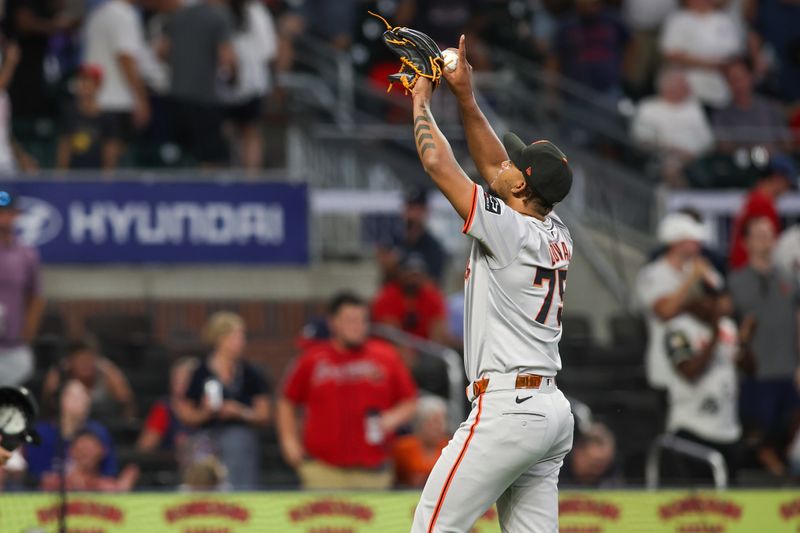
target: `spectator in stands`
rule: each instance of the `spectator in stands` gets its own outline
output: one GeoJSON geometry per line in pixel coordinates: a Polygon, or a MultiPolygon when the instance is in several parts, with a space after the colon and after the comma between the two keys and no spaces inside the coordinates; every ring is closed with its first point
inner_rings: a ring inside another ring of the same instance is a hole
{"type": "Polygon", "coordinates": [[[615,468],[616,449],[614,436],[604,424],[595,422],[585,431],[577,433],[572,451],[566,458],[559,476],[560,483],[566,486],[595,487],[606,487],[620,484],[620,480],[615,468]]]}
{"type": "Polygon", "coordinates": [[[110,434],[102,424],[89,418],[91,401],[88,390],[79,380],[72,379],[65,383],[60,395],[60,418],[54,421],[36,422],[35,427],[41,439],[39,446],[26,446],[25,453],[29,472],[37,478],[56,469],[59,450],[59,434],[64,440],[67,447],[85,430],[92,432],[102,443],[104,451],[99,463],[99,474],[110,478],[117,474],[117,460],[110,434]]]}
{"type": "Polygon", "coordinates": [[[758,180],[745,199],[744,203],[733,224],[732,239],[729,259],[730,269],[735,270],[743,267],[748,263],[747,251],[744,241],[744,230],[751,219],[766,217],[771,221],[775,235],[780,233],[782,226],[777,210],[777,199],[791,188],[798,177],[796,165],[790,157],[778,154],[770,156],[770,160],[758,180]]]}
{"type": "Polygon", "coordinates": [[[660,45],[664,58],[668,64],[686,69],[688,81],[692,92],[703,104],[715,108],[725,107],[730,101],[730,91],[722,73],[723,66],[743,52],[744,38],[740,28],[730,14],[719,9],[714,0],[685,0],[684,7],[669,17],[664,25],[660,45]]]}
{"type": "Polygon", "coordinates": [[[277,55],[277,35],[271,14],[262,2],[254,0],[232,0],[230,4],[233,14],[235,29],[233,36],[233,44],[237,60],[237,76],[229,91],[222,94],[227,106],[227,115],[234,131],[239,166],[251,171],[261,168],[263,163],[263,147],[264,141],[261,124],[265,99],[271,87],[270,64],[277,55]]]}
{"type": "Polygon", "coordinates": [[[385,284],[372,302],[372,318],[374,322],[390,325],[422,338],[444,343],[448,342],[445,299],[442,293],[428,278],[426,264],[420,255],[412,253],[400,261],[396,279],[385,284]]]}
{"type": "Polygon", "coordinates": [[[784,101],[791,102],[800,98],[800,42],[797,30],[800,25],[800,5],[790,0],[766,0],[750,3],[754,14],[752,23],[759,36],[769,50],[776,65],[777,75],[776,83],[772,84],[777,95],[784,101]]]}
{"type": "Polygon", "coordinates": [[[675,68],[669,68],[662,71],[657,82],[659,94],[643,100],[639,105],[631,124],[631,134],[634,140],[646,149],[655,150],[662,160],[662,172],[667,183],[677,186],[682,185],[681,170],[686,163],[708,151],[713,147],[713,133],[701,106],[693,96],[684,72],[675,68]]]}
{"type": "Polygon", "coordinates": [[[625,61],[625,78],[630,91],[636,96],[650,93],[660,60],[658,45],[658,39],[662,24],[670,14],[677,9],[679,2],[675,0],[623,0],[623,16],[631,32],[631,56],[625,61]]]}
{"type": "Polygon", "coordinates": [[[15,222],[20,212],[16,192],[7,187],[0,186],[0,386],[11,386],[22,385],[32,376],[34,368],[34,357],[29,345],[36,335],[44,308],[44,301],[41,292],[39,255],[36,250],[20,242],[15,235],[15,222]]]}
{"type": "Polygon", "coordinates": [[[449,440],[452,433],[448,431],[447,414],[447,405],[444,400],[436,396],[427,396],[419,399],[417,403],[417,411],[414,421],[413,433],[398,438],[393,445],[393,456],[396,480],[396,484],[402,487],[423,487],[436,461],[449,440]]]}
{"type": "Polygon", "coordinates": [[[12,140],[12,111],[11,102],[7,91],[20,60],[20,47],[14,42],[5,42],[2,51],[2,65],[0,65],[0,176],[13,173],[17,166],[15,162],[14,147],[12,140]]]}
{"type": "MultiPolygon", "coordinates": [[[[99,106],[97,96],[103,81],[102,69],[95,65],[84,64],[75,80],[74,87],[74,102],[67,110],[58,144],[56,165],[58,169],[64,170],[71,169],[97,169],[103,166],[103,145],[104,118],[99,106]]],[[[110,142],[119,144],[117,140],[111,139],[110,142]]]]}
{"type": "Polygon", "coordinates": [[[329,322],[332,338],[325,346],[317,346],[301,354],[287,373],[282,395],[278,403],[278,429],[281,447],[285,461],[297,470],[304,489],[385,489],[391,486],[393,478],[389,450],[395,432],[413,418],[416,402],[416,389],[409,373],[392,347],[380,341],[368,339],[368,308],[362,300],[348,292],[334,296],[329,306],[329,322]],[[297,410],[305,407],[304,421],[301,425],[297,410]]]}
{"type": "Polygon", "coordinates": [[[146,47],[140,18],[133,5],[134,0],[107,0],[89,14],[86,26],[86,62],[100,68],[103,78],[97,98],[97,103],[101,112],[102,166],[104,170],[112,170],[117,167],[126,145],[133,139],[134,129],[144,128],[150,120],[149,97],[140,73],[140,59],[146,47]]]}
{"type": "Polygon", "coordinates": [[[327,0],[304,0],[301,5],[300,11],[308,32],[317,38],[322,38],[331,46],[340,51],[346,51],[351,45],[356,26],[359,6],[357,0],[340,0],[334,3],[327,0]]]}
{"type": "Polygon", "coordinates": [[[642,268],[636,280],[636,294],[644,309],[648,327],[648,344],[645,363],[647,379],[651,387],[660,390],[666,389],[675,377],[665,350],[664,337],[665,322],[685,312],[690,301],[703,282],[718,289],[722,284],[721,277],[701,254],[701,245],[707,238],[706,228],[690,215],[683,213],[670,213],[659,223],[658,240],[667,247],[660,257],[642,268]]]}
{"type": "Polygon", "coordinates": [[[218,92],[218,80],[230,85],[236,78],[236,57],[232,42],[234,24],[231,15],[222,0],[202,0],[186,4],[174,13],[165,28],[165,34],[159,46],[159,53],[168,63],[170,70],[170,83],[171,113],[176,139],[187,152],[204,166],[211,167],[227,163],[228,159],[227,144],[222,134],[224,109],[218,92]]]}
{"type": "Polygon", "coordinates": [[[736,314],[744,320],[754,320],[755,331],[752,338],[752,349],[755,361],[755,376],[742,384],[742,417],[758,442],[757,452],[759,460],[773,475],[780,476],[786,474],[785,449],[793,439],[800,413],[800,397],[797,392],[800,381],[800,327],[800,291],[794,281],[784,276],[776,269],[772,259],[775,242],[775,233],[772,221],[765,216],[749,220],[744,229],[745,246],[748,254],[748,265],[730,275],[729,286],[736,314]]]}
{"type": "Polygon", "coordinates": [[[405,197],[405,204],[402,218],[403,226],[401,230],[390,235],[386,242],[378,246],[378,260],[384,275],[384,281],[389,281],[395,278],[399,261],[405,256],[411,253],[419,254],[424,260],[427,271],[434,282],[438,285],[442,284],[446,266],[447,256],[444,248],[438,239],[427,229],[427,225],[429,216],[427,192],[423,189],[414,189],[407,191],[405,197]]]}
{"type": "MultiPolygon", "coordinates": [[[[730,307],[721,292],[707,291],[692,302],[690,311],[677,316],[666,323],[665,348],[676,375],[668,385],[669,404],[667,430],[683,438],[718,451],[724,456],[730,477],[734,480],[741,459],[738,444],[741,434],[738,407],[739,382],[737,367],[752,373],[753,363],[752,352],[749,347],[754,325],[752,318],[743,321],[741,332],[737,332],[736,324],[727,315],[730,307]]],[[[707,466],[692,460],[683,465],[689,479],[708,477],[707,466]]]]}
{"type": "Polygon", "coordinates": [[[116,364],[101,355],[95,342],[89,338],[71,342],[67,347],[66,356],[61,363],[61,368],[53,367],[49,369],[42,387],[43,404],[48,408],[54,407],[62,375],[68,380],[75,379],[82,383],[88,390],[91,398],[91,413],[93,417],[110,420],[120,416],[131,419],[136,415],[136,402],[130,385],[124,374],[116,364]]]}
{"type": "Polygon", "coordinates": [[[403,4],[411,4],[414,11],[414,19],[411,27],[418,28],[428,34],[437,42],[448,46],[458,42],[460,36],[466,29],[471,20],[478,3],[470,1],[466,2],[462,0],[439,0],[411,1],[405,0],[403,4]]]}
{"type": "Polygon", "coordinates": [[[241,317],[231,312],[223,311],[214,314],[208,319],[204,334],[205,341],[213,347],[210,356],[199,364],[192,375],[185,397],[175,402],[176,413],[180,421],[187,426],[201,429],[201,439],[204,433],[209,436],[229,474],[229,480],[233,489],[253,489],[259,485],[261,447],[256,429],[267,425],[271,416],[270,388],[262,372],[253,365],[243,359],[246,345],[245,324],[241,317]]]}
{"type": "Polygon", "coordinates": [[[784,276],[796,281],[797,285],[800,286],[800,223],[795,225],[783,231],[780,236],[775,247],[774,260],[776,267],[781,271],[784,276]]]}
{"type": "Polygon", "coordinates": [[[194,358],[187,357],[176,361],[172,366],[170,372],[170,392],[169,396],[156,402],[152,407],[146,419],[141,433],[137,441],[137,450],[144,452],[152,452],[159,448],[176,452],[177,458],[181,458],[180,451],[185,448],[188,430],[181,422],[176,413],[176,404],[185,396],[191,378],[199,362],[194,358]]]}
{"type": "Polygon", "coordinates": [[[766,147],[770,153],[783,152],[791,148],[791,133],[788,128],[786,115],[778,104],[764,97],[754,93],[753,87],[754,83],[752,72],[748,64],[741,59],[728,65],[725,71],[733,99],[730,104],[714,113],[713,120],[714,129],[718,151],[731,152],[740,148],[750,148],[757,145],[766,147]]]}
{"type": "Polygon", "coordinates": [[[575,4],[576,10],[575,14],[566,16],[559,24],[554,37],[553,53],[548,60],[547,69],[552,73],[558,73],[595,91],[609,104],[615,105],[622,95],[622,68],[630,35],[623,21],[616,12],[604,6],[602,0],[577,0],[575,4]]]}
{"type": "MultiPolygon", "coordinates": [[[[104,459],[108,453],[104,438],[90,429],[83,429],[76,434],[69,448],[67,462],[65,469],[65,483],[67,491],[120,492],[126,492],[132,490],[139,476],[139,468],[135,465],[127,465],[118,476],[111,476],[103,473],[102,466],[104,459]]],[[[60,473],[51,471],[43,474],[40,486],[43,491],[58,491],[61,486],[60,473]]]]}
{"type": "Polygon", "coordinates": [[[71,31],[77,25],[77,20],[72,16],[65,14],[64,3],[50,0],[9,0],[5,5],[3,21],[3,34],[17,41],[21,51],[19,64],[8,91],[13,105],[13,114],[15,119],[19,118],[32,119],[53,117],[55,104],[52,94],[52,79],[48,79],[44,66],[51,40],[54,36],[71,31]]]}

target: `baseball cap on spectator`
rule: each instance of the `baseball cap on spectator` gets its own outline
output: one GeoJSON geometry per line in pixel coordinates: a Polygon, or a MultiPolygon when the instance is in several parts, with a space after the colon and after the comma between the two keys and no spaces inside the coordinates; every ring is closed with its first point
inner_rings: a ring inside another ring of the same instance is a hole
{"type": "Polygon", "coordinates": [[[17,209],[18,196],[16,192],[11,188],[0,185],[0,209],[17,209]]]}
{"type": "Polygon", "coordinates": [[[671,213],[664,217],[660,223],[658,229],[658,240],[662,243],[668,245],[683,241],[696,241],[702,243],[708,242],[708,233],[704,224],[688,214],[679,212],[671,213]]]}
{"type": "Polygon", "coordinates": [[[405,271],[411,273],[424,274],[428,273],[427,263],[422,255],[418,253],[409,253],[400,260],[399,266],[405,271]]]}
{"type": "Polygon", "coordinates": [[[416,187],[407,190],[404,194],[404,201],[405,205],[419,205],[424,207],[427,206],[427,192],[425,189],[416,187]]]}
{"type": "Polygon", "coordinates": [[[791,156],[780,154],[773,154],[770,158],[767,164],[763,176],[772,176],[777,175],[785,177],[793,188],[798,188],[798,171],[795,162],[791,156]]]}

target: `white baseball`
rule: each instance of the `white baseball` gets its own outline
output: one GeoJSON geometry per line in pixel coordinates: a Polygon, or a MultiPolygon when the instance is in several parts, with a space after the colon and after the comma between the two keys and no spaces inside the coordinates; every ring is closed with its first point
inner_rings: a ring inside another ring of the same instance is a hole
{"type": "Polygon", "coordinates": [[[457,52],[447,49],[442,54],[444,64],[444,68],[446,72],[453,72],[457,68],[458,62],[458,56],[457,52]]]}

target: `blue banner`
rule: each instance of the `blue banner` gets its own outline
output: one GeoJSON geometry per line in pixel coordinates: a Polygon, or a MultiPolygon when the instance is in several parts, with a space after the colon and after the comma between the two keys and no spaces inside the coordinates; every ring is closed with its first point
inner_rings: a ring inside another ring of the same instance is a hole
{"type": "Polygon", "coordinates": [[[242,183],[180,182],[163,183],[74,181],[70,182],[17,182],[10,186],[19,198],[18,205],[22,212],[17,222],[20,239],[38,248],[44,261],[52,263],[216,263],[305,264],[309,261],[308,199],[307,186],[276,183],[242,183]]]}

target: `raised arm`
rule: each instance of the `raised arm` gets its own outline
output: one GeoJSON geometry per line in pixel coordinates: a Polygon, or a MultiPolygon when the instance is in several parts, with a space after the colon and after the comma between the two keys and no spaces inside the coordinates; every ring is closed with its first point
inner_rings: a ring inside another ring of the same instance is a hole
{"type": "Polygon", "coordinates": [[[413,128],[417,151],[425,171],[430,175],[436,185],[465,221],[468,217],[473,204],[474,183],[469,179],[456,161],[449,143],[438,128],[430,110],[430,99],[432,91],[431,81],[425,78],[420,78],[416,83],[412,92],[414,121],[413,128]]]}
{"type": "Polygon", "coordinates": [[[474,93],[472,83],[472,67],[466,60],[465,38],[463,34],[459,40],[458,55],[458,63],[456,68],[452,73],[444,70],[443,74],[451,90],[457,99],[462,119],[470,153],[479,171],[486,182],[490,183],[496,177],[502,163],[508,159],[505,149],[478,105],[474,93]]]}

